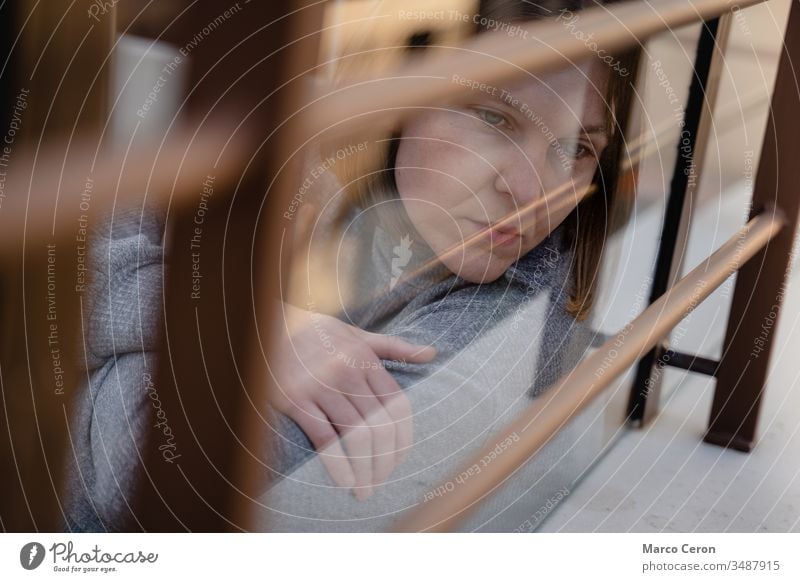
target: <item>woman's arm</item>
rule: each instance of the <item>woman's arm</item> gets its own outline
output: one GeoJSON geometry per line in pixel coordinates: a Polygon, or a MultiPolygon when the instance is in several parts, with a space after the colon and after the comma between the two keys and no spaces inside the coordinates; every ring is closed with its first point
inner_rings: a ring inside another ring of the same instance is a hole
{"type": "Polygon", "coordinates": [[[157,210],[119,212],[94,230],[89,260],[90,284],[83,301],[84,344],[86,348],[85,377],[89,380],[76,395],[70,433],[72,454],[68,458],[65,498],[66,528],[75,531],[123,531],[136,528],[136,522],[128,504],[139,465],[140,446],[151,427],[151,400],[146,389],[146,379],[155,376],[158,335],[157,318],[161,311],[163,252],[162,244],[163,219],[157,210]]]}
{"type": "Polygon", "coordinates": [[[406,319],[397,334],[411,341],[421,343],[432,342],[448,360],[419,365],[389,365],[394,377],[406,390],[413,410],[415,441],[404,464],[399,467],[385,485],[377,489],[373,497],[362,503],[350,498],[327,478],[319,456],[312,457],[271,488],[261,501],[266,507],[261,525],[268,531],[371,531],[386,528],[399,512],[436,496],[436,489],[467,456],[486,442],[496,431],[530,403],[529,394],[538,374],[545,383],[558,374],[557,366],[540,367],[540,345],[552,336],[546,320],[551,305],[548,294],[541,294],[519,309],[522,289],[510,287],[501,291],[501,297],[475,297],[470,290],[451,294],[446,301],[437,305],[434,320],[431,312],[419,312],[417,317],[406,319]],[[519,328],[512,334],[511,325],[519,328]]]}
{"type": "MultiPolygon", "coordinates": [[[[284,320],[271,363],[276,388],[270,399],[272,406],[295,422],[317,451],[326,450],[320,458],[334,482],[341,487],[352,488],[358,500],[371,496],[373,486],[383,483],[402,460],[412,443],[411,410],[406,396],[397,382],[385,369],[382,360],[393,360],[411,363],[428,363],[436,356],[433,348],[413,344],[394,337],[366,332],[328,316],[282,305],[284,320]]],[[[280,454],[293,458],[304,453],[290,448],[303,448],[303,440],[294,430],[284,444],[291,451],[280,454]]]]}
{"type": "MultiPolygon", "coordinates": [[[[120,212],[93,232],[90,283],[84,304],[87,385],[79,393],[71,426],[74,453],[68,472],[67,492],[71,529],[103,530],[135,527],[135,517],[129,512],[128,501],[139,462],[141,444],[153,429],[152,390],[147,390],[147,382],[156,380],[160,317],[163,312],[163,276],[166,268],[162,242],[165,221],[158,210],[120,212]]],[[[379,364],[383,358],[422,362],[432,359],[435,351],[376,334],[368,334],[329,317],[325,329],[337,336],[338,355],[322,350],[314,331],[319,323],[305,321],[311,314],[288,307],[290,323],[279,345],[282,354],[274,360],[282,364],[275,372],[281,392],[273,397],[274,408],[289,415],[272,415],[285,438],[276,439],[269,458],[278,473],[286,472],[326,442],[339,443],[338,434],[350,425],[364,427],[353,447],[350,435],[338,455],[327,457],[325,466],[341,485],[357,486],[361,492],[386,479],[411,441],[407,398],[397,384],[379,364]],[[353,359],[366,365],[354,367],[346,364],[353,359]],[[368,451],[355,456],[347,451],[368,451]],[[372,450],[385,453],[374,458],[372,450]]]]}

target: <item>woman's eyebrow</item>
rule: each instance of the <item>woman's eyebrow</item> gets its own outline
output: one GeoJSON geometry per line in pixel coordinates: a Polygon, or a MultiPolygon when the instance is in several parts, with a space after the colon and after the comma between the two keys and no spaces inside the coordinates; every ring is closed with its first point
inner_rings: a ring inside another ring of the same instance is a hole
{"type": "Polygon", "coordinates": [[[608,138],[608,132],[605,124],[594,124],[596,125],[580,126],[580,133],[585,135],[589,135],[598,134],[604,137],[608,138]]]}
{"type": "MultiPolygon", "coordinates": [[[[513,94],[505,88],[500,87],[498,88],[493,88],[493,92],[487,92],[487,95],[490,100],[495,101],[511,109],[517,110],[520,107],[514,107],[513,102],[515,98],[513,94]]],[[[522,105],[524,102],[517,98],[518,105],[522,105]]]]}

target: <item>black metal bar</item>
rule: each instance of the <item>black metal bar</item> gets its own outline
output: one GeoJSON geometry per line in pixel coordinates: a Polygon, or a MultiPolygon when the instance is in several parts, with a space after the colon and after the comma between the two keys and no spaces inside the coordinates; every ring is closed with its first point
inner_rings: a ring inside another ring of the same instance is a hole
{"type": "MultiPolygon", "coordinates": [[[[672,177],[669,196],[666,208],[650,297],[651,305],[667,291],[675,257],[678,235],[687,192],[693,192],[697,184],[694,178],[695,148],[702,115],[712,59],[715,49],[720,19],[716,18],[703,23],[698,43],[694,66],[695,73],[690,86],[684,117],[683,129],[677,146],[678,152],[672,177]]],[[[657,406],[660,389],[660,377],[652,379],[653,371],[659,357],[658,350],[652,350],[640,360],[631,391],[628,408],[628,418],[635,423],[641,423],[653,414],[646,409],[657,406]]]]}
{"type": "Polygon", "coordinates": [[[666,366],[669,366],[713,377],[716,376],[719,365],[718,361],[696,355],[679,352],[668,348],[659,359],[657,365],[662,368],[666,366]]]}

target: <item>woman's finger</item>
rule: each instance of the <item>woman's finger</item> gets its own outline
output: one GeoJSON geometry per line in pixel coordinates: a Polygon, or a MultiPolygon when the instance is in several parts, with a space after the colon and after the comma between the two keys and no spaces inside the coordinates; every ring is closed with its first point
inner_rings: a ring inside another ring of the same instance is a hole
{"type": "Polygon", "coordinates": [[[407,456],[413,443],[413,421],[411,405],[408,397],[391,375],[383,368],[378,368],[370,371],[369,376],[369,384],[373,391],[378,397],[389,415],[393,419],[395,428],[395,465],[402,463],[407,456]]]}
{"type": "MultiPolygon", "coordinates": [[[[349,399],[369,428],[371,437],[371,449],[373,457],[372,485],[382,484],[389,476],[394,469],[398,461],[395,452],[397,447],[396,436],[396,422],[385,408],[381,399],[374,391],[368,380],[370,373],[380,367],[378,361],[373,357],[367,364],[363,378],[352,378],[352,385],[346,393],[344,389],[338,389],[349,399]]],[[[395,389],[400,390],[399,386],[395,384],[395,389]]],[[[383,391],[389,388],[381,387],[383,391]]],[[[386,375],[391,381],[391,376],[386,375]]]]}
{"type": "Polygon", "coordinates": [[[320,394],[317,401],[337,431],[354,473],[356,483],[354,489],[355,496],[359,500],[364,500],[372,494],[373,477],[372,472],[372,439],[371,432],[365,421],[352,403],[343,395],[336,392],[327,391],[320,394]]]}
{"type": "Polygon", "coordinates": [[[366,388],[370,390],[368,397],[362,396],[356,396],[349,398],[365,420],[371,434],[371,444],[373,459],[373,466],[372,485],[382,484],[389,476],[397,464],[396,451],[397,447],[396,436],[396,423],[384,406],[381,400],[371,389],[369,385],[365,384],[366,388]]]}
{"type": "Polygon", "coordinates": [[[316,450],[333,481],[340,487],[351,488],[356,485],[356,479],[350,463],[340,443],[338,434],[325,413],[313,401],[303,405],[302,411],[294,420],[306,434],[316,450]]]}
{"type": "Polygon", "coordinates": [[[426,363],[432,361],[436,355],[436,349],[432,346],[426,346],[410,343],[398,337],[368,332],[357,328],[351,328],[375,353],[380,359],[395,360],[401,360],[416,363],[426,363]]]}

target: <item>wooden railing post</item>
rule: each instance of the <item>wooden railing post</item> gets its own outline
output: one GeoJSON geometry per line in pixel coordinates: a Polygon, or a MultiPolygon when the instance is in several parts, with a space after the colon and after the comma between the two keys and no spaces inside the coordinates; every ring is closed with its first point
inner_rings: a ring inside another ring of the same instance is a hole
{"type": "Polygon", "coordinates": [[[786,216],[786,226],[769,245],[740,270],[737,278],[710,417],[709,427],[705,438],[706,442],[749,452],[755,443],[757,423],[765,386],[768,378],[770,357],[774,347],[776,330],[792,258],[792,247],[796,235],[800,200],[798,189],[800,182],[800,142],[797,137],[796,119],[800,108],[800,94],[795,67],[800,57],[800,6],[793,0],[789,17],[784,46],[779,65],[753,196],[751,217],[772,205],[786,216]]]}
{"type": "Polygon", "coordinates": [[[281,127],[300,102],[298,95],[307,86],[300,74],[312,69],[318,54],[299,41],[299,18],[317,33],[323,20],[318,9],[303,10],[304,0],[285,3],[266,2],[194,3],[168,33],[166,39],[179,47],[191,67],[183,123],[200,129],[221,120],[232,121],[233,135],[219,135],[219,163],[231,165],[236,157],[244,169],[238,179],[227,185],[217,182],[219,167],[210,164],[205,179],[196,181],[196,204],[168,216],[165,256],[166,266],[162,339],[154,386],[168,419],[172,448],[165,454],[163,434],[151,428],[143,447],[144,464],[138,480],[133,510],[137,520],[147,531],[240,531],[248,528],[246,506],[254,500],[260,480],[268,473],[258,455],[266,448],[252,438],[251,428],[258,425],[264,410],[263,392],[269,373],[252,362],[260,357],[261,339],[256,314],[270,295],[279,296],[276,289],[280,232],[261,224],[282,216],[288,192],[279,188],[291,150],[281,127]],[[244,153],[230,150],[229,141],[243,132],[254,147],[244,153]]]}
{"type": "Polygon", "coordinates": [[[106,118],[107,83],[114,17],[112,8],[101,18],[90,18],[90,0],[41,2],[23,1],[4,4],[0,9],[4,32],[9,32],[7,62],[2,72],[3,110],[0,114],[0,233],[17,235],[0,248],[0,490],[0,531],[56,531],[64,521],[61,485],[70,450],[69,420],[75,393],[82,380],[81,306],[85,282],[79,268],[84,265],[87,244],[85,234],[94,206],[82,199],[86,182],[92,178],[92,160],[78,154],[79,146],[92,141],[97,148],[106,118]],[[47,192],[36,187],[43,176],[54,177],[47,192]]]}

